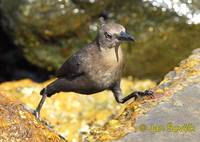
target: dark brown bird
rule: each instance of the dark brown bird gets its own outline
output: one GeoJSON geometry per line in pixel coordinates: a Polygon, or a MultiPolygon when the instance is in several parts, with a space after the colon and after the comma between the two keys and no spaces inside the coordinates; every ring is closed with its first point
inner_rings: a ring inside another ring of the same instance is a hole
{"type": "Polygon", "coordinates": [[[37,119],[40,119],[40,111],[45,100],[46,96],[50,97],[54,94],[60,92],[74,92],[87,95],[93,94],[105,90],[111,90],[113,93],[115,98],[118,103],[123,103],[130,99],[134,97],[135,99],[139,96],[152,95],[152,91],[139,92],[141,91],[131,93],[131,94],[123,98],[123,96],[120,88],[120,84],[123,67],[123,55],[121,50],[120,45],[122,41],[134,41],[134,39],[131,35],[127,33],[125,29],[122,25],[115,23],[108,23],[102,25],[99,30],[98,34],[95,40],[91,43],[82,48],[77,52],[67,59],[67,60],[56,73],[57,79],[51,83],[41,91],[42,98],[39,104],[34,113],[37,119]]]}

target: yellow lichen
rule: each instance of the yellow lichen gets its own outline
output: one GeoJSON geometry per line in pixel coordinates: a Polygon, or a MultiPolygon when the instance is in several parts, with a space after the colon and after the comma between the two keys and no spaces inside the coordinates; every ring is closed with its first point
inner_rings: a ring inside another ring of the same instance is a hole
{"type": "MultiPolygon", "coordinates": [[[[121,128],[124,126],[132,128],[132,122],[125,123],[121,124],[123,120],[127,119],[127,117],[133,117],[126,113],[122,113],[126,105],[121,105],[116,103],[112,93],[109,91],[105,91],[97,94],[87,96],[74,93],[59,93],[47,99],[42,110],[41,114],[42,118],[50,123],[54,128],[58,132],[65,137],[70,141],[80,141],[84,139],[84,137],[92,131],[90,130],[103,126],[107,122],[109,122],[107,127],[108,131],[105,131],[106,135],[102,135],[100,139],[108,139],[115,138],[120,136],[126,132],[121,128]],[[119,119],[108,121],[119,115],[121,115],[119,119]]],[[[51,80],[41,84],[32,82],[31,80],[26,79],[24,80],[4,83],[0,85],[0,93],[8,95],[6,96],[11,96],[21,101],[25,104],[34,109],[37,105],[41,97],[39,94],[40,90],[53,80],[51,80]]],[[[154,87],[156,83],[149,80],[139,80],[123,79],[121,84],[122,88],[124,94],[127,95],[133,91],[138,90],[143,90],[154,87]]],[[[23,112],[19,112],[21,119],[27,117],[23,112]]],[[[131,111],[132,107],[129,111],[131,111]]]]}

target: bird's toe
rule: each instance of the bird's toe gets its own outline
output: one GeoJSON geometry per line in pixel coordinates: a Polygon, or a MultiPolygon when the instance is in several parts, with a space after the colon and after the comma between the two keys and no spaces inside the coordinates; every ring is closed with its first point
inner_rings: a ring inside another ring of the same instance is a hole
{"type": "Polygon", "coordinates": [[[148,96],[153,97],[154,92],[151,90],[145,90],[144,93],[145,96],[148,96]]]}

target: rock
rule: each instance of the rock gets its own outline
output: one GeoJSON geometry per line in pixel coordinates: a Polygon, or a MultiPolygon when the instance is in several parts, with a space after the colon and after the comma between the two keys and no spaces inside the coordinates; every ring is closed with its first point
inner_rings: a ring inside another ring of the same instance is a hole
{"type": "MultiPolygon", "coordinates": [[[[50,125],[51,125],[53,129],[70,141],[82,141],[90,131],[92,128],[102,126],[106,122],[122,111],[126,105],[121,105],[117,104],[111,92],[105,91],[100,93],[88,96],[76,94],[77,93],[60,93],[53,96],[49,99],[47,99],[42,110],[41,115],[42,119],[46,121],[50,125]]],[[[36,108],[37,104],[38,104],[41,97],[39,93],[42,88],[53,80],[48,81],[44,83],[36,83],[30,80],[26,79],[18,81],[8,82],[0,84],[0,94],[5,94],[9,97],[11,97],[16,100],[17,99],[31,108],[36,108]]],[[[122,88],[125,95],[128,94],[134,90],[144,90],[151,87],[155,86],[155,82],[148,80],[136,80],[134,81],[130,79],[122,79],[122,88]]],[[[5,115],[4,114],[3,118],[10,117],[5,115]]],[[[14,122],[16,118],[12,118],[14,122]]],[[[14,110],[17,112],[20,110],[14,110]]],[[[33,116],[30,113],[29,116],[33,116]]],[[[35,119],[32,117],[33,121],[35,119]]],[[[111,123],[114,124],[114,122],[111,123]]]]}
{"type": "MultiPolygon", "coordinates": [[[[199,135],[199,116],[200,112],[199,107],[200,75],[200,49],[196,49],[189,57],[181,62],[179,67],[175,67],[174,70],[168,73],[160,84],[155,87],[155,83],[149,80],[139,81],[140,80],[132,81],[126,79],[122,81],[122,89],[124,94],[128,94],[134,90],[142,90],[150,88],[154,91],[154,97],[148,97],[134,101],[130,101],[128,104],[120,105],[116,103],[111,93],[107,91],[99,93],[94,95],[88,96],[79,95],[74,93],[60,93],[47,100],[42,111],[42,119],[46,121],[50,125],[52,125],[53,129],[65,137],[68,141],[111,141],[128,142],[133,140],[138,141],[170,141],[175,141],[179,140],[184,141],[198,141],[199,135]]],[[[19,101],[21,101],[30,107],[35,108],[38,102],[41,97],[38,95],[40,90],[52,80],[41,84],[33,82],[29,80],[23,80],[19,81],[4,83],[0,85],[0,111],[2,115],[0,117],[0,124],[1,139],[6,138],[8,142],[14,138],[14,142],[30,136],[30,142],[33,135],[39,141],[57,141],[62,140],[57,134],[48,130],[46,126],[36,121],[32,115],[24,109],[19,101]],[[13,133],[13,129],[18,130],[17,133],[13,133]],[[12,138],[8,136],[12,134],[12,138]]]]}
{"type": "Polygon", "coordinates": [[[128,134],[116,142],[132,142],[133,140],[137,142],[142,142],[146,141],[153,142],[175,142],[179,141],[184,142],[195,142],[199,141],[200,137],[200,117],[199,119],[200,113],[199,105],[200,103],[200,84],[192,84],[192,85],[184,87],[184,89],[175,93],[169,101],[163,103],[158,105],[150,111],[144,116],[141,117],[136,120],[135,126],[139,131],[128,134]]]}
{"type": "Polygon", "coordinates": [[[189,141],[194,142],[199,141],[200,131],[200,108],[199,110],[200,98],[200,53],[198,48],[189,57],[181,62],[179,67],[175,67],[174,70],[168,73],[160,84],[154,88],[154,98],[147,98],[143,100],[139,100],[135,102],[130,103],[119,116],[117,116],[109,121],[102,127],[96,128],[91,131],[91,135],[88,135],[87,139],[90,141],[110,141],[117,140],[117,142],[130,142],[134,141],[139,142],[149,141],[152,142],[156,141],[161,142],[174,141],[189,141]]]}
{"type": "Polygon", "coordinates": [[[0,141],[5,142],[18,142],[22,141],[37,142],[41,141],[52,142],[62,142],[66,141],[64,140],[58,135],[48,129],[45,125],[40,122],[36,121],[32,114],[31,114],[25,110],[22,104],[18,101],[7,96],[3,94],[0,94],[0,141]]]}

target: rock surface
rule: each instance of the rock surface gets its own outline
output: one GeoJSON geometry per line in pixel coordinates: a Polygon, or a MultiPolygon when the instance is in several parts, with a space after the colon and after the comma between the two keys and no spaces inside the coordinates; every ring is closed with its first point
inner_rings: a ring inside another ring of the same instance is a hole
{"type": "MultiPolygon", "coordinates": [[[[196,49],[191,56],[181,62],[179,67],[175,67],[174,70],[168,73],[160,84],[155,87],[155,83],[148,80],[140,81],[131,81],[126,79],[122,81],[122,89],[125,95],[135,90],[142,90],[150,88],[153,88],[154,93],[154,97],[148,97],[122,105],[116,103],[111,93],[107,91],[93,95],[87,97],[73,93],[60,93],[47,100],[42,111],[42,119],[48,122],[57,131],[70,141],[87,141],[94,142],[99,141],[103,142],[106,141],[131,142],[135,140],[136,142],[149,141],[190,141],[192,142],[199,141],[199,131],[200,121],[198,116],[200,115],[199,105],[200,79],[200,49],[196,49]]],[[[0,116],[0,130],[2,139],[10,141],[13,136],[16,142],[18,138],[20,142],[22,137],[29,137],[29,141],[34,141],[35,138],[46,141],[60,141],[62,140],[58,135],[51,132],[43,125],[37,122],[31,114],[25,111],[18,101],[16,99],[25,103],[31,108],[35,108],[40,98],[39,92],[48,82],[41,84],[35,83],[29,80],[22,80],[20,81],[4,83],[0,85],[0,94],[5,94],[0,96],[0,110],[3,115],[0,116]],[[13,129],[18,132],[13,134],[13,129]]]]}
{"type": "Polygon", "coordinates": [[[48,129],[45,125],[41,123],[36,121],[32,114],[31,114],[25,110],[21,103],[16,100],[14,100],[5,95],[1,94],[0,95],[0,141],[3,142],[23,142],[21,141],[28,142],[39,142],[43,141],[56,142],[63,142],[65,141],[52,131],[48,130],[48,129]]]}
{"type": "Polygon", "coordinates": [[[164,79],[158,86],[154,88],[154,99],[144,100],[139,103],[135,102],[130,103],[125,109],[123,113],[114,119],[111,120],[102,127],[93,129],[91,135],[87,138],[92,141],[107,141],[118,140],[118,142],[138,142],[149,141],[151,142],[156,141],[160,142],[164,141],[188,141],[195,142],[200,140],[200,130],[199,132],[200,124],[200,111],[199,107],[200,89],[200,49],[196,49],[191,56],[181,62],[179,67],[175,67],[174,71],[169,72],[164,79]],[[108,123],[113,121],[117,124],[115,128],[108,123]]]}
{"type": "Polygon", "coordinates": [[[173,97],[168,101],[158,105],[150,111],[144,116],[141,117],[136,120],[135,127],[139,129],[137,132],[128,134],[123,138],[116,142],[146,142],[144,141],[153,142],[180,142],[178,141],[185,142],[196,142],[200,140],[200,84],[195,84],[185,87],[184,89],[173,95],[173,97]]]}
{"type": "MultiPolygon", "coordinates": [[[[41,115],[43,120],[47,121],[50,126],[60,134],[70,141],[82,141],[90,131],[92,128],[102,126],[106,122],[112,118],[117,114],[121,113],[126,105],[121,105],[117,104],[111,92],[106,91],[93,95],[87,96],[74,93],[60,93],[53,96],[49,99],[47,99],[42,110],[41,115]]],[[[11,97],[16,100],[17,99],[31,108],[36,108],[37,105],[41,97],[39,94],[40,90],[52,80],[41,84],[32,82],[31,80],[19,80],[21,81],[10,82],[4,83],[0,85],[0,94],[7,94],[7,96],[11,97]]],[[[132,81],[128,79],[124,79],[122,82],[122,89],[125,95],[135,90],[144,90],[151,87],[155,86],[155,82],[147,80],[139,81],[140,80],[132,81]]]]}

